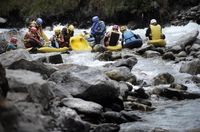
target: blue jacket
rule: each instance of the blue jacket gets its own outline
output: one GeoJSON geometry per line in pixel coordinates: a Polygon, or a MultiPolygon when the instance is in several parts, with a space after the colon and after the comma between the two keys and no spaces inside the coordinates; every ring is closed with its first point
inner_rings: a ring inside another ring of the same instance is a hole
{"type": "Polygon", "coordinates": [[[9,43],[6,48],[6,51],[14,50],[18,48],[14,45],[15,44],[9,43]]]}
{"type": "Polygon", "coordinates": [[[132,32],[133,31],[127,30],[122,34],[122,45],[123,43],[127,44],[132,42],[137,39],[136,38],[135,36],[137,36],[132,32]]]}
{"type": "Polygon", "coordinates": [[[104,22],[103,21],[99,21],[94,23],[93,22],[91,29],[91,35],[104,35],[106,31],[106,27],[104,22]]]}

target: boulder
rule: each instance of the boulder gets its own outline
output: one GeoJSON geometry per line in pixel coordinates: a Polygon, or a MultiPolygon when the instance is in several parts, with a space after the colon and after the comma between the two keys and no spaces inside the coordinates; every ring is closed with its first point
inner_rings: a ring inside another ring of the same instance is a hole
{"type": "Polygon", "coordinates": [[[28,70],[34,72],[40,73],[44,78],[46,78],[50,77],[51,74],[56,71],[55,69],[42,63],[35,61],[30,61],[23,59],[16,61],[9,66],[8,69],[23,69],[28,70]]]}
{"type": "Polygon", "coordinates": [[[162,59],[167,60],[175,60],[175,57],[173,53],[171,52],[167,52],[163,54],[165,55],[162,56],[162,59]]]}
{"type": "Polygon", "coordinates": [[[96,102],[100,104],[108,104],[113,102],[119,95],[119,89],[118,84],[117,82],[110,79],[101,71],[95,68],[84,66],[74,65],[70,65],[72,66],[66,66],[66,69],[61,71],[57,71],[52,74],[50,80],[55,82],[63,86],[72,94],[72,96],[84,99],[85,100],[92,101],[96,102]]]}
{"type": "Polygon", "coordinates": [[[96,103],[89,101],[85,101],[81,99],[77,98],[65,98],[63,99],[62,99],[61,103],[65,106],[76,110],[81,113],[85,114],[89,114],[90,115],[95,114],[100,115],[103,111],[103,107],[100,105],[96,103]]]}
{"type": "Polygon", "coordinates": [[[118,125],[111,123],[103,123],[105,124],[101,124],[97,126],[96,127],[93,132],[119,132],[120,128],[118,125]]]}
{"type": "Polygon", "coordinates": [[[187,73],[193,75],[195,75],[200,74],[200,60],[198,59],[196,60],[194,60],[188,63],[182,64],[180,70],[181,73],[187,73]]]}
{"type": "Polygon", "coordinates": [[[6,52],[2,54],[0,54],[0,61],[4,67],[8,67],[9,66],[13,63],[19,60],[23,59],[28,60],[32,60],[32,58],[27,50],[23,49],[16,49],[18,50],[13,50],[6,52]]]}
{"type": "Polygon", "coordinates": [[[130,58],[118,60],[117,62],[113,63],[112,67],[113,66],[118,67],[122,67],[123,66],[128,67],[131,71],[132,68],[137,62],[138,61],[136,57],[130,57],[130,58]]]}
{"type": "Polygon", "coordinates": [[[7,80],[6,76],[6,72],[4,68],[1,64],[0,62],[0,100],[5,98],[6,97],[9,90],[8,80],[7,80]]]}
{"type": "Polygon", "coordinates": [[[161,55],[160,53],[156,51],[149,50],[145,52],[144,55],[146,58],[150,58],[157,57],[161,55]]]}
{"type": "Polygon", "coordinates": [[[171,74],[167,73],[162,73],[153,78],[154,82],[154,85],[166,84],[170,84],[174,82],[175,79],[171,74]]]}

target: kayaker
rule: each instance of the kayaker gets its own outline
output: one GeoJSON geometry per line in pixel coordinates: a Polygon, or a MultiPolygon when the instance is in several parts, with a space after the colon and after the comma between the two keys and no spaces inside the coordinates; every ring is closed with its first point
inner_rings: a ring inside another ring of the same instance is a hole
{"type": "Polygon", "coordinates": [[[104,21],[99,20],[99,17],[98,16],[94,16],[92,19],[93,24],[92,25],[91,29],[91,33],[90,33],[92,38],[93,36],[95,40],[95,44],[100,44],[101,42],[101,40],[103,40],[106,30],[106,27],[104,21]]]}
{"type": "Polygon", "coordinates": [[[127,29],[127,26],[121,26],[120,30],[122,34],[122,40],[121,42],[123,47],[128,48],[138,48],[142,46],[142,41],[140,36],[136,34],[135,34],[131,31],[127,29]]]}
{"type": "Polygon", "coordinates": [[[61,32],[62,34],[63,39],[65,44],[65,46],[70,47],[69,45],[70,41],[69,43],[71,37],[75,36],[74,35],[74,26],[73,25],[69,25],[65,27],[64,27],[61,32]]]}
{"type": "Polygon", "coordinates": [[[162,33],[162,29],[160,25],[158,24],[156,19],[152,19],[150,22],[150,25],[146,31],[146,32],[145,36],[148,37],[149,41],[150,40],[165,39],[165,35],[162,33]]]}
{"type": "Polygon", "coordinates": [[[104,45],[107,46],[116,46],[118,44],[120,36],[119,27],[118,25],[113,25],[112,28],[112,30],[106,33],[104,40],[104,45]]]}

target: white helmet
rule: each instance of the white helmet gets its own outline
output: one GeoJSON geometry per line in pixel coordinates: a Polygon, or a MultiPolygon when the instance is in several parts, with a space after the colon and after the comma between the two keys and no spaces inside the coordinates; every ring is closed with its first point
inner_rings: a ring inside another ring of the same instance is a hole
{"type": "Polygon", "coordinates": [[[150,22],[150,24],[154,24],[157,23],[156,19],[152,19],[150,22]]]}

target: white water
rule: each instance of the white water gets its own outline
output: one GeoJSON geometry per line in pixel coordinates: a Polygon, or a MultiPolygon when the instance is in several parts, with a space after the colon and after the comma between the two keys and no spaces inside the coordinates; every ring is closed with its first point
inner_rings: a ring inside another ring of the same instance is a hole
{"type": "MultiPolygon", "coordinates": [[[[168,100],[168,101],[159,100],[157,103],[153,101],[153,105],[157,108],[154,112],[145,113],[135,112],[140,116],[141,116],[144,121],[143,122],[129,123],[121,125],[121,132],[132,132],[137,128],[140,130],[149,131],[156,127],[160,127],[181,132],[187,129],[195,128],[199,128],[200,124],[200,115],[199,111],[200,107],[200,100],[188,100],[177,102],[168,100]]],[[[132,72],[137,78],[145,81],[150,84],[152,80],[157,74],[162,73],[168,72],[174,76],[176,82],[184,84],[188,87],[188,91],[195,92],[200,92],[200,88],[195,85],[190,79],[191,75],[184,73],[179,73],[179,68],[180,70],[181,63],[177,64],[170,62],[162,60],[160,57],[156,58],[146,58],[138,57],[138,63],[133,67],[132,72]]],[[[76,64],[95,67],[101,66],[107,63],[112,63],[110,62],[104,62],[95,60],[95,53],[85,52],[72,52],[69,54],[62,54],[63,59],[64,63],[71,64],[76,64]]],[[[200,26],[194,23],[190,23],[185,26],[172,26],[163,28],[163,32],[166,36],[167,46],[173,46],[177,40],[190,32],[194,30],[200,30],[200,26]]],[[[133,31],[138,34],[145,40],[145,34],[146,28],[144,29],[139,29],[133,31]]],[[[46,54],[33,54],[32,56],[36,59],[40,57],[50,55],[56,53],[48,53],[46,54]]],[[[45,32],[50,38],[53,34],[53,31],[46,30],[45,32]]],[[[76,29],[74,34],[79,34],[86,29],[76,29]]],[[[1,32],[8,29],[0,29],[0,33],[1,32]]],[[[27,31],[27,29],[22,29],[22,31],[27,31]]],[[[89,29],[85,30],[89,32],[89,29]]],[[[200,35],[197,37],[200,38],[200,35]]]]}

